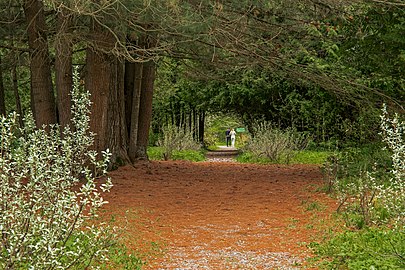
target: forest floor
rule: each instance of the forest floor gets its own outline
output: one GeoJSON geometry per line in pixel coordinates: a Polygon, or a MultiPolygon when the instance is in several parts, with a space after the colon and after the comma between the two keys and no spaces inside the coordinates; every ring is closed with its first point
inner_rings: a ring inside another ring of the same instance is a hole
{"type": "Polygon", "coordinates": [[[331,216],[337,207],[336,202],[321,191],[323,181],[319,165],[260,165],[235,163],[227,156],[218,157],[214,154],[209,157],[207,162],[165,161],[158,161],[139,163],[134,166],[126,166],[110,173],[115,187],[104,198],[110,202],[105,208],[104,216],[114,216],[114,224],[124,227],[123,236],[127,246],[142,255],[147,262],[146,269],[306,269],[306,259],[311,257],[311,252],[307,245],[311,242],[320,240],[327,235],[331,225],[331,216]]]}

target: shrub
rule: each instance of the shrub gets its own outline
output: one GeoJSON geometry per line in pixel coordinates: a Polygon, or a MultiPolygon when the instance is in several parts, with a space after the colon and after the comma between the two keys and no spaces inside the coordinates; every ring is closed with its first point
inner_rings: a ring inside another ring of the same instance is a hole
{"type": "Polygon", "coordinates": [[[158,141],[158,145],[164,149],[163,154],[163,158],[166,160],[172,159],[173,151],[190,150],[198,150],[202,147],[193,139],[193,134],[189,131],[183,127],[179,127],[172,125],[168,125],[162,128],[163,135],[162,138],[158,141]]]}
{"type": "Polygon", "coordinates": [[[265,122],[258,123],[254,125],[254,136],[251,140],[245,147],[245,151],[251,152],[256,158],[267,158],[274,162],[279,162],[283,161],[288,164],[290,161],[298,151],[305,149],[309,141],[309,137],[292,129],[281,130],[273,127],[273,125],[269,122],[263,121],[265,122]]]}
{"type": "Polygon", "coordinates": [[[405,269],[405,217],[405,155],[404,134],[405,122],[401,121],[398,115],[390,118],[384,105],[381,117],[382,140],[386,145],[386,149],[376,152],[365,161],[355,157],[362,157],[362,155],[355,155],[341,156],[335,159],[336,168],[333,172],[335,181],[333,187],[338,195],[346,222],[350,226],[360,230],[351,230],[340,233],[324,244],[314,244],[313,246],[320,258],[327,259],[322,262],[329,269],[405,269]],[[390,162],[385,161],[387,152],[390,162]],[[359,171],[355,173],[354,168],[359,171]]]}
{"type": "Polygon", "coordinates": [[[389,173],[390,180],[385,183],[378,183],[377,179],[378,175],[373,174],[369,174],[370,179],[375,182],[377,191],[376,198],[379,202],[379,205],[384,208],[396,219],[397,225],[403,228],[405,227],[405,144],[404,140],[405,136],[405,121],[400,121],[398,114],[396,114],[393,119],[389,118],[385,105],[381,116],[381,126],[383,139],[391,153],[392,167],[389,173]]]}
{"type": "Polygon", "coordinates": [[[106,225],[95,226],[91,220],[97,216],[97,210],[106,203],[101,196],[102,192],[108,192],[112,185],[109,178],[103,183],[97,183],[98,177],[105,174],[110,155],[108,151],[104,151],[104,160],[96,161],[96,152],[88,150],[94,141],[89,132],[89,94],[79,91],[77,74],[75,74],[75,86],[72,93],[73,107],[72,129],[66,128],[61,136],[57,126],[50,127],[50,132],[35,128],[32,117],[27,118],[24,130],[18,130],[16,122],[16,114],[12,114],[9,118],[2,117],[0,121],[0,227],[2,238],[0,245],[0,269],[86,269],[94,261],[103,261],[114,234],[106,225]]]}
{"type": "Polygon", "coordinates": [[[393,218],[404,225],[405,199],[405,195],[404,172],[405,148],[403,140],[404,132],[404,123],[399,120],[397,115],[392,119],[389,118],[384,107],[381,118],[382,138],[387,147],[383,149],[379,147],[369,147],[361,149],[351,148],[341,153],[330,158],[324,167],[325,175],[329,185],[329,189],[334,189],[340,202],[339,210],[344,210],[346,219],[348,225],[363,226],[377,223],[386,222],[393,218]],[[355,217],[356,214],[361,216],[355,217]]]}

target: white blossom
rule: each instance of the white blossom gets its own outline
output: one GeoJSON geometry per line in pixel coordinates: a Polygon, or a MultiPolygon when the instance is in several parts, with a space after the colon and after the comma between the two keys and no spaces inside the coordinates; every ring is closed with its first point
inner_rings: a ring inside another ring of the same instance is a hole
{"type": "Polygon", "coordinates": [[[74,78],[75,84],[72,93],[72,128],[68,127],[63,130],[63,136],[60,136],[59,126],[53,126],[48,133],[42,129],[36,129],[31,114],[25,118],[25,128],[21,130],[17,129],[16,114],[0,118],[0,229],[2,237],[0,244],[0,269],[68,269],[74,263],[76,268],[87,265],[86,258],[92,257],[96,260],[105,260],[106,247],[112,236],[107,225],[85,227],[86,221],[97,215],[97,210],[107,202],[103,200],[101,192],[108,192],[112,186],[110,177],[102,184],[97,181],[102,176],[91,172],[86,166],[90,164],[96,168],[96,172],[106,173],[107,164],[111,155],[106,149],[102,162],[96,161],[94,151],[88,150],[94,140],[89,130],[89,110],[90,102],[88,93],[79,88],[77,71],[74,78]]]}

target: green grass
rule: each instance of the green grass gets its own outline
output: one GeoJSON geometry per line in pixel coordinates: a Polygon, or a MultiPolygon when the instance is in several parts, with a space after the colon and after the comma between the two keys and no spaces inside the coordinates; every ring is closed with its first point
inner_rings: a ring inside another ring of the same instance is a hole
{"type": "Polygon", "coordinates": [[[142,269],[145,264],[140,255],[135,254],[129,250],[125,245],[120,243],[116,243],[116,244],[110,247],[108,252],[109,262],[105,263],[99,267],[104,270],[113,269],[138,270],[142,269]]]}
{"type": "Polygon", "coordinates": [[[208,150],[213,151],[217,150],[220,148],[218,147],[222,145],[218,145],[214,144],[215,145],[209,145],[207,148],[208,150]]]}
{"type": "Polygon", "coordinates": [[[332,153],[333,152],[325,151],[305,150],[298,152],[292,159],[290,163],[295,164],[323,164],[326,160],[332,153]]]}
{"type": "Polygon", "coordinates": [[[328,241],[322,244],[314,243],[310,245],[314,250],[317,255],[315,258],[316,264],[322,269],[388,269],[405,269],[405,235],[404,231],[379,228],[368,228],[360,231],[345,231],[337,235],[328,241]]]}
{"type": "Polygon", "coordinates": [[[243,153],[237,156],[236,159],[238,162],[245,163],[249,163],[266,164],[271,164],[273,163],[270,159],[266,158],[257,157],[248,152],[243,152],[243,153]]]}
{"type": "MultiPolygon", "coordinates": [[[[172,155],[171,160],[185,160],[192,161],[196,162],[205,160],[204,151],[200,150],[201,151],[191,150],[184,150],[180,151],[173,151],[172,155]]],[[[164,160],[164,151],[163,147],[148,147],[147,153],[150,160],[164,160]]]]}
{"type": "MultiPolygon", "coordinates": [[[[331,154],[331,152],[327,151],[304,150],[304,151],[297,152],[295,156],[290,160],[289,164],[315,164],[322,165],[331,154]]],[[[237,162],[247,163],[270,164],[278,163],[285,164],[286,162],[282,160],[278,162],[274,162],[267,158],[257,157],[253,156],[251,153],[245,152],[237,157],[237,162]]]]}
{"type": "Polygon", "coordinates": [[[163,155],[164,151],[163,147],[148,147],[147,149],[147,153],[150,160],[163,160],[163,155]]]}
{"type": "Polygon", "coordinates": [[[302,203],[304,206],[306,211],[322,211],[326,209],[326,206],[321,203],[320,203],[317,201],[303,201],[302,203]]]}

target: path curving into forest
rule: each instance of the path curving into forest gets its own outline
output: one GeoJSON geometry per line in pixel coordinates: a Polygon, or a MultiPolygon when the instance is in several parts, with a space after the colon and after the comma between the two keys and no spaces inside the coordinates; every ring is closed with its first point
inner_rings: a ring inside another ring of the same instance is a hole
{"type": "Polygon", "coordinates": [[[311,254],[306,244],[322,237],[330,215],[336,208],[336,202],[317,190],[322,183],[322,174],[317,166],[307,165],[295,165],[291,166],[242,164],[234,162],[207,162],[161,161],[148,163],[139,163],[134,166],[126,166],[110,173],[115,186],[105,199],[110,202],[105,208],[105,216],[115,215],[117,225],[126,225],[125,233],[127,246],[132,249],[144,252],[149,252],[147,269],[302,269],[306,258],[311,254]],[[150,252],[152,250],[162,250],[162,253],[150,252]]]}

